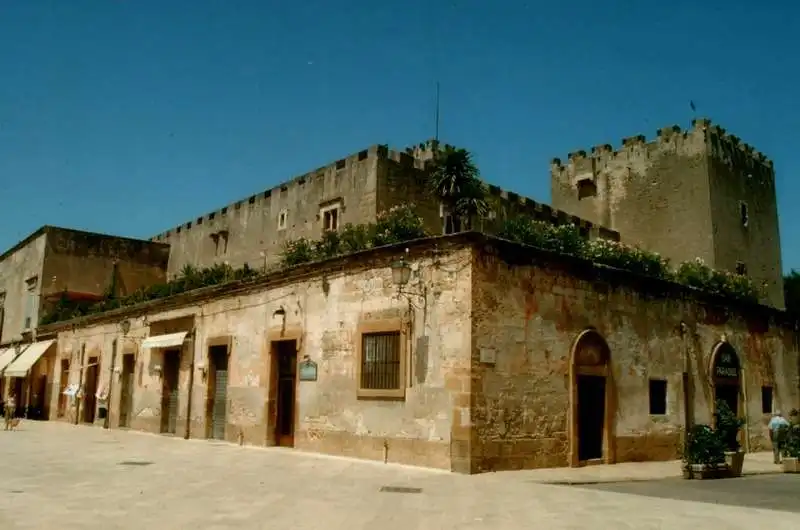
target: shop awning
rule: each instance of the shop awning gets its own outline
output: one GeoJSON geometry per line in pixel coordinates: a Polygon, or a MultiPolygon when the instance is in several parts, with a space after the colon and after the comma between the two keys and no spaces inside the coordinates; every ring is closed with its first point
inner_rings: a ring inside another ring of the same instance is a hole
{"type": "Polygon", "coordinates": [[[9,377],[17,377],[22,378],[26,377],[29,371],[33,366],[46,352],[55,341],[55,339],[44,341],[36,342],[28,346],[5,370],[4,376],[9,377]]]}
{"type": "Polygon", "coordinates": [[[152,336],[145,339],[142,343],[142,349],[164,348],[180,346],[182,345],[188,332],[179,332],[177,333],[152,336]]]}
{"type": "Polygon", "coordinates": [[[7,348],[0,348],[0,375],[6,367],[13,361],[15,355],[15,351],[13,347],[7,348]]]}

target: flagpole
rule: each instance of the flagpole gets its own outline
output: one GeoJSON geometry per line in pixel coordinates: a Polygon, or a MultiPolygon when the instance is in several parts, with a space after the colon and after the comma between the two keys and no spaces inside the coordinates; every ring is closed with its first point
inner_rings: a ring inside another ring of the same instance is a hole
{"type": "Polygon", "coordinates": [[[440,84],[438,80],[436,83],[436,89],[435,112],[435,134],[434,138],[438,143],[439,135],[440,108],[440,84]]]}

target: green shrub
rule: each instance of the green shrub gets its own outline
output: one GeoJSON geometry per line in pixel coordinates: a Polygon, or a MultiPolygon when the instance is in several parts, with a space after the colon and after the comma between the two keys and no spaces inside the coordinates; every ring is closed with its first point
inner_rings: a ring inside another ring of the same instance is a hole
{"type": "Polygon", "coordinates": [[[424,228],[422,217],[416,214],[413,205],[399,205],[379,214],[376,223],[360,225],[346,225],[341,232],[327,232],[319,239],[314,241],[303,238],[286,242],[281,258],[281,264],[286,267],[347,254],[375,247],[394,244],[421,238],[428,236],[424,228]]]}
{"type": "Polygon", "coordinates": [[[741,418],[737,417],[725,401],[717,400],[716,405],[715,419],[716,431],[720,437],[727,451],[737,451],[740,447],[738,439],[739,432],[746,422],[741,418]]]}
{"type": "Polygon", "coordinates": [[[745,276],[712,269],[698,259],[680,264],[673,274],[668,260],[654,252],[617,242],[603,239],[588,239],[581,236],[578,228],[571,224],[559,226],[522,217],[507,219],[497,235],[506,239],[550,251],[577,256],[593,262],[627,270],[641,275],[673,281],[711,293],[739,300],[757,301],[758,293],[751,280],[745,276]]]}
{"type": "Polygon", "coordinates": [[[701,424],[692,426],[688,433],[683,453],[683,459],[686,465],[705,465],[711,467],[717,467],[725,464],[725,445],[720,435],[707,425],[701,424]]]}
{"type": "Polygon", "coordinates": [[[784,444],[782,448],[782,452],[785,457],[796,458],[800,458],[800,424],[794,423],[787,428],[787,431],[784,436],[784,444]]]}

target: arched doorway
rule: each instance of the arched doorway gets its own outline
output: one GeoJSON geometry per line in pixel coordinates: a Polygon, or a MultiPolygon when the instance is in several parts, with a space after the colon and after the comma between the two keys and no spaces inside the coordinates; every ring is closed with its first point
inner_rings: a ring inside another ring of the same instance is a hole
{"type": "Polygon", "coordinates": [[[572,403],[570,463],[573,466],[595,461],[610,462],[611,422],[613,415],[610,404],[611,387],[609,366],[610,352],[607,343],[597,331],[590,329],[581,333],[575,341],[571,354],[571,387],[572,403]]]}
{"type": "Polygon", "coordinates": [[[714,348],[711,359],[712,365],[711,375],[714,394],[713,410],[716,411],[716,404],[718,400],[724,401],[737,416],[739,415],[739,407],[741,383],[740,377],[741,368],[737,352],[728,342],[719,342],[714,348]]]}

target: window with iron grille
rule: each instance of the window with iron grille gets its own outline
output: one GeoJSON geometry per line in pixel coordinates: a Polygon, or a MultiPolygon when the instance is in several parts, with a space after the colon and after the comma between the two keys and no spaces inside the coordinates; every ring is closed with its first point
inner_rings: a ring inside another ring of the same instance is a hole
{"type": "Polygon", "coordinates": [[[362,335],[362,344],[360,378],[360,388],[364,390],[385,391],[397,391],[402,389],[401,335],[399,331],[390,331],[392,332],[366,333],[362,335]]]}

